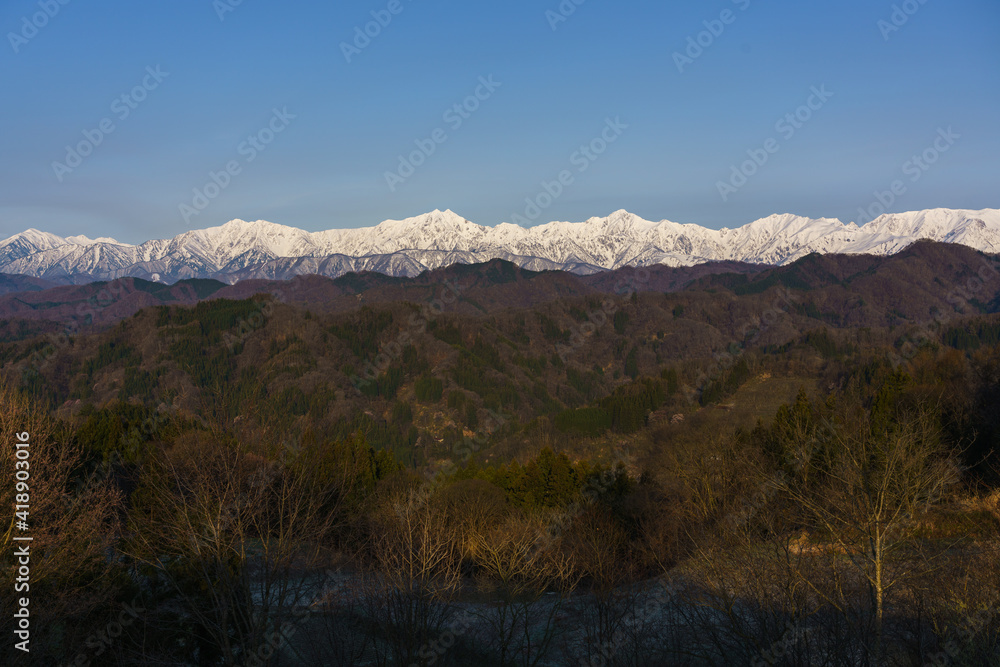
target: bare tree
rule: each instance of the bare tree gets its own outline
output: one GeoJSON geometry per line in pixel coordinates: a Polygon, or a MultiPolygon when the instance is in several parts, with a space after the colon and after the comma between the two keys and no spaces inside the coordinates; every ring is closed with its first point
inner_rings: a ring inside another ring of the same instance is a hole
{"type": "Polygon", "coordinates": [[[544,660],[553,641],[564,605],[578,578],[570,558],[545,538],[546,525],[541,521],[513,515],[500,525],[474,533],[471,542],[471,554],[479,569],[478,588],[490,598],[478,616],[484,621],[484,641],[504,666],[513,664],[534,667],[544,660]]]}
{"type": "Polygon", "coordinates": [[[566,644],[568,652],[592,664],[629,665],[641,664],[642,643],[636,631],[645,625],[635,623],[644,592],[642,586],[637,585],[639,571],[626,533],[606,508],[591,507],[582,513],[563,537],[564,548],[570,553],[581,580],[581,592],[573,606],[579,636],[566,644]]]}
{"type": "Polygon", "coordinates": [[[479,536],[492,530],[506,519],[509,512],[505,492],[496,486],[484,480],[475,478],[455,482],[440,489],[430,500],[433,507],[438,512],[449,529],[454,530],[461,556],[466,565],[474,559],[474,550],[479,536]]]}
{"type": "MultiPolygon", "coordinates": [[[[453,604],[460,587],[459,550],[456,535],[420,494],[418,489],[407,494],[392,498],[377,510],[371,532],[371,552],[373,573],[367,578],[365,596],[367,614],[379,632],[373,647],[378,664],[420,664],[432,653],[435,641],[445,634],[454,611],[453,604]]],[[[438,664],[445,662],[438,657],[438,664]]]]}
{"type": "Polygon", "coordinates": [[[880,644],[884,627],[886,596],[896,586],[914,573],[914,561],[906,556],[919,516],[940,500],[961,476],[954,455],[943,446],[930,414],[922,412],[900,422],[888,432],[874,432],[867,419],[842,427],[834,433],[825,481],[812,486],[790,483],[786,478],[774,482],[802,512],[813,528],[830,536],[833,550],[847,557],[869,589],[877,637],[880,644]]]}
{"type": "Polygon", "coordinates": [[[117,564],[107,557],[120,534],[119,515],[121,496],[106,478],[96,477],[79,485],[78,478],[82,465],[82,451],[63,434],[57,433],[53,420],[33,400],[6,384],[0,382],[0,438],[4,444],[0,462],[0,503],[9,510],[0,550],[2,592],[0,607],[5,619],[12,619],[18,598],[30,599],[33,656],[76,650],[92,627],[82,622],[111,608],[122,581],[116,579],[117,564]],[[20,581],[20,592],[14,590],[20,562],[14,551],[27,548],[30,555],[30,581],[20,581]],[[14,541],[14,537],[30,536],[30,541],[14,541]],[[17,505],[23,505],[22,514],[14,513],[17,505]],[[46,640],[56,642],[46,648],[46,640]]]}
{"type": "Polygon", "coordinates": [[[288,660],[279,664],[331,667],[348,667],[365,663],[375,652],[373,628],[367,615],[365,601],[367,589],[362,575],[347,569],[330,572],[330,580],[310,606],[308,617],[301,622],[301,630],[290,644],[288,660]]]}
{"type": "Polygon", "coordinates": [[[270,463],[214,436],[198,433],[184,435],[148,476],[145,488],[140,491],[147,500],[135,513],[127,552],[169,586],[181,603],[184,615],[198,627],[204,653],[198,657],[206,663],[214,649],[223,664],[233,665],[267,653],[279,631],[278,645],[285,645],[291,609],[308,601],[317,586],[317,572],[325,562],[325,545],[334,521],[327,507],[329,492],[317,487],[310,477],[290,467],[268,471],[270,463]]]}

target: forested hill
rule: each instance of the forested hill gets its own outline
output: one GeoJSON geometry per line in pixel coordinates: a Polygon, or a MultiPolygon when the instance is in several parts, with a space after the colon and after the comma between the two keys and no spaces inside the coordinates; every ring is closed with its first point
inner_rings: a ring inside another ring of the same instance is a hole
{"type": "MultiPolygon", "coordinates": [[[[206,299],[246,299],[261,293],[275,294],[279,299],[326,312],[348,310],[364,303],[403,301],[423,302],[434,288],[450,282],[480,291],[486,304],[524,306],[544,303],[559,297],[616,291],[637,272],[631,268],[591,275],[586,277],[558,271],[534,272],[501,260],[494,260],[484,264],[452,266],[424,273],[414,278],[396,278],[373,272],[352,273],[333,279],[314,275],[297,277],[287,281],[247,280],[230,286],[214,280],[188,279],[169,285],[131,278],[69,286],[58,286],[31,277],[0,274],[0,320],[33,320],[35,328],[59,323],[76,331],[101,329],[133,315],[140,310],[157,305],[191,305],[206,299]]],[[[766,267],[734,262],[717,262],[691,267],[673,268],[660,265],[641,272],[642,281],[634,287],[641,290],[678,291],[704,276],[735,272],[752,277],[766,267]]]]}
{"type": "MultiPolygon", "coordinates": [[[[8,433],[30,433],[32,562],[46,565],[32,581],[34,641],[52,657],[37,664],[69,664],[132,603],[148,611],[115,642],[113,664],[241,664],[262,640],[269,616],[234,623],[229,614],[289,589],[288,609],[314,598],[324,611],[300,626],[294,647],[318,651],[310,664],[359,664],[366,651],[382,655],[381,664],[416,664],[416,652],[442,635],[418,623],[471,610],[476,620],[446,664],[504,664],[512,608],[525,622],[524,655],[601,655],[645,609],[649,631],[620,644],[618,664],[723,664],[750,664],[770,646],[785,646],[789,626],[805,627],[799,663],[857,664],[859,655],[899,655],[868,664],[916,664],[970,626],[969,616],[997,610],[1000,554],[1000,261],[965,248],[921,242],[894,258],[810,256],[778,269],[725,265],[579,276],[525,271],[505,262],[455,266],[407,280],[369,274],[235,285],[190,280],[171,286],[134,280],[6,295],[20,310],[0,323],[0,423],[8,433]],[[324,572],[339,582],[313,598],[324,572]],[[550,647],[534,645],[535,629],[553,639],[550,647]],[[749,635],[744,609],[764,639],[749,635]]],[[[982,633],[958,636],[965,664],[990,664],[1000,637],[985,621],[982,633]]],[[[5,552],[8,592],[16,574],[13,542],[5,552]]],[[[20,462],[11,446],[3,463],[9,480],[20,462]]],[[[1,601],[14,619],[11,593],[1,601]]]]}
{"type": "MultiPolygon", "coordinates": [[[[30,320],[34,330],[62,329],[81,333],[105,328],[144,309],[156,305],[192,305],[205,299],[246,299],[262,293],[275,294],[282,301],[298,304],[320,312],[340,312],[367,304],[403,301],[422,303],[433,298],[433,290],[448,284],[460,285],[466,292],[463,304],[481,312],[486,308],[539,306],[556,299],[629,291],[678,292],[724,287],[736,295],[760,292],[774,285],[816,289],[838,285],[874,303],[886,284],[908,293],[908,302],[919,309],[939,306],[942,284],[962,279],[963,268],[976,264],[984,254],[964,246],[922,241],[895,256],[879,257],[860,255],[810,255],[786,266],[773,267],[735,262],[713,262],[690,267],[655,266],[645,269],[628,268],[582,276],[558,271],[534,272],[501,260],[473,265],[455,265],[423,273],[414,279],[396,278],[377,273],[351,273],[336,279],[305,275],[286,281],[248,280],[230,286],[214,280],[188,279],[169,285],[132,278],[70,286],[59,286],[33,277],[0,274],[0,321],[7,327],[11,321],[30,320]]],[[[2,340],[16,338],[8,331],[2,340]]],[[[987,312],[997,309],[985,303],[987,312]]]]}
{"type": "Polygon", "coordinates": [[[585,277],[556,272],[534,273],[500,261],[428,272],[413,280],[354,273],[335,280],[306,276],[289,282],[252,282],[229,287],[209,281],[186,281],[170,287],[133,279],[110,284],[59,288],[62,301],[40,302],[37,293],[4,296],[7,305],[18,301],[36,317],[9,317],[0,324],[2,372],[49,402],[62,418],[79,419],[119,404],[149,411],[166,404],[183,414],[254,432],[270,429],[341,437],[356,430],[412,467],[442,458],[458,440],[485,430],[493,454],[509,456],[555,445],[608,454],[606,433],[643,451],[654,449],[648,437],[665,420],[717,404],[730,411],[734,396],[749,386],[756,387],[736,422],[770,417],[780,402],[792,400],[799,389],[841,384],[857,367],[875,364],[890,369],[922,347],[934,355],[947,346],[966,352],[997,343],[1000,284],[996,261],[965,247],[925,242],[889,258],[811,255],[783,268],[712,265],[687,269],[625,270],[585,277]],[[94,323],[72,330],[41,315],[73,316],[83,302],[94,323]]]}

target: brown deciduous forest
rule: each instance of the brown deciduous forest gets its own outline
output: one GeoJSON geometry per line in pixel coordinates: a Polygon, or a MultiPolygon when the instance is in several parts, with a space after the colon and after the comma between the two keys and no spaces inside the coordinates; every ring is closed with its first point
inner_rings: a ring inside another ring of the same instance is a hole
{"type": "MultiPolygon", "coordinates": [[[[32,652],[24,657],[4,644],[3,665],[573,665],[654,667],[673,665],[1000,665],[1000,260],[966,248],[922,242],[893,257],[811,255],[787,266],[632,270],[589,276],[523,270],[505,262],[451,267],[409,281],[368,274],[228,286],[203,280],[171,290],[138,280],[63,290],[62,302],[36,291],[0,299],[1,502],[15,506],[13,434],[30,433],[32,652]]],[[[0,601],[7,636],[15,629],[16,529],[12,518],[1,550],[0,601]]]]}

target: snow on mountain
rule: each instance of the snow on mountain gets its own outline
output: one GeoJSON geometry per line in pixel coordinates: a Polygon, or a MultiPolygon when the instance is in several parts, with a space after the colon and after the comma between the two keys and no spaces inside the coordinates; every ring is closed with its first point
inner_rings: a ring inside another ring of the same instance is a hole
{"type": "Polygon", "coordinates": [[[913,213],[883,215],[867,225],[872,231],[886,236],[928,238],[939,241],[967,245],[987,252],[996,253],[1000,252],[1000,239],[997,232],[1000,227],[1000,210],[990,209],[979,211],[955,211],[947,209],[932,209],[913,213]],[[955,213],[962,213],[960,218],[955,213]]]}
{"type": "Polygon", "coordinates": [[[78,235],[80,236],[68,237],[63,240],[67,243],[78,245],[92,245],[101,243],[119,245],[128,245],[126,244],[122,244],[112,238],[102,237],[94,240],[82,235],[78,235]]]}
{"type": "Polygon", "coordinates": [[[501,258],[533,270],[566,270],[579,273],[658,264],[681,266],[727,260],[776,265],[788,263],[810,253],[893,254],[922,238],[966,245],[991,253],[1000,253],[1000,209],[982,211],[937,209],[882,216],[862,227],[834,219],[813,219],[789,214],[769,216],[736,229],[714,229],[668,221],[650,222],[623,210],[581,222],[552,222],[527,229],[506,222],[493,227],[477,225],[447,209],[403,220],[388,220],[370,228],[332,230],[313,233],[264,221],[233,220],[221,226],[187,232],[173,238],[132,245],[105,238],[93,240],[83,236],[64,238],[31,229],[0,242],[0,271],[62,282],[85,282],[131,276],[172,281],[188,278],[214,278],[230,282],[253,278],[288,278],[308,272],[335,277],[351,271],[376,271],[395,276],[414,276],[426,270],[457,263],[475,263],[501,258]]]}
{"type": "Polygon", "coordinates": [[[29,229],[0,242],[0,266],[43,250],[51,249],[66,244],[67,240],[52,234],[46,233],[33,229],[29,229]]]}

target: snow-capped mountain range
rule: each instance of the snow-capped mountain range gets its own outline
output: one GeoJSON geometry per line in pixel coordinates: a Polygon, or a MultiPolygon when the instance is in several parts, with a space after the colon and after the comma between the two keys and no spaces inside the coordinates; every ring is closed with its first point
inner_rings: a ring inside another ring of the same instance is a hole
{"type": "Polygon", "coordinates": [[[351,271],[375,271],[394,276],[412,277],[426,270],[458,263],[478,263],[500,258],[533,270],[563,270],[584,274],[630,266],[666,265],[681,266],[724,260],[776,265],[790,262],[810,253],[893,255],[921,238],[965,245],[990,253],[1000,253],[1000,210],[934,209],[882,216],[862,226],[833,219],[813,219],[787,214],[767,217],[738,228],[714,230],[691,224],[648,221],[624,211],[578,223],[553,222],[526,229],[506,222],[494,227],[480,226],[450,211],[437,211],[400,221],[390,220],[373,227],[310,232],[264,221],[250,222],[235,220],[218,227],[187,232],[173,238],[130,245],[107,238],[61,237],[32,229],[0,242],[0,273],[21,274],[61,283],[81,283],[127,277],[170,282],[190,278],[213,278],[230,283],[251,278],[284,279],[305,273],[336,277],[351,271]]]}

